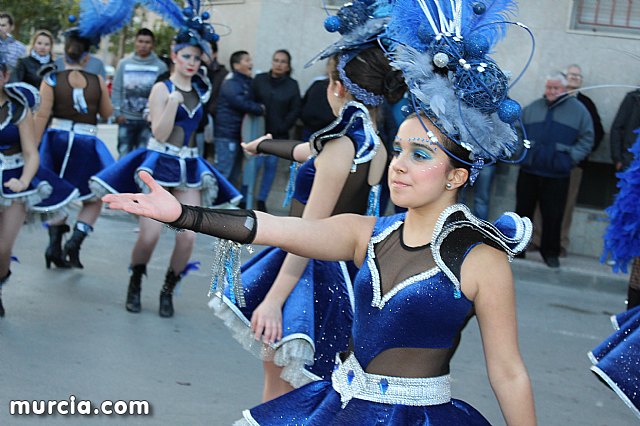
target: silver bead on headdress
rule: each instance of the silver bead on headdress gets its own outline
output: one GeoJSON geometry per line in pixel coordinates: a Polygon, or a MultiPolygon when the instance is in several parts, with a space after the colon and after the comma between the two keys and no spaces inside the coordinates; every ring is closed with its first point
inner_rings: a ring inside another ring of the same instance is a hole
{"type": "MultiPolygon", "coordinates": [[[[508,97],[508,91],[522,74],[511,83],[499,66],[487,55],[505,33],[507,25],[517,25],[531,33],[523,24],[508,21],[507,17],[514,11],[516,4],[513,0],[395,0],[386,36],[392,41],[391,51],[392,65],[402,71],[410,91],[413,105],[416,112],[422,111],[433,124],[446,136],[470,152],[470,162],[456,157],[439,144],[450,155],[471,167],[470,183],[473,183],[478,172],[484,165],[500,161],[515,162],[509,159],[520,149],[514,123],[520,120],[521,108],[519,104],[508,97]]],[[[526,152],[526,146],[522,153],[521,160],[526,152]]]]}

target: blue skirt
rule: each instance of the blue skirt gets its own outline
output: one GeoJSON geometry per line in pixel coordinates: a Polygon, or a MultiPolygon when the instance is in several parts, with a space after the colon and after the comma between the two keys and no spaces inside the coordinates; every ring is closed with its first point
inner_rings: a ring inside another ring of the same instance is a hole
{"type": "Polygon", "coordinates": [[[201,157],[181,158],[177,156],[143,148],[138,148],[120,159],[115,164],[95,174],[91,179],[91,188],[98,197],[108,193],[135,193],[148,190],[142,181],[138,179],[138,172],[144,170],[150,173],[161,186],[169,188],[189,188],[201,190],[201,205],[206,207],[217,206],[229,203],[234,205],[238,203],[243,196],[212,166],[201,157]]]}
{"type": "Polygon", "coordinates": [[[283,332],[282,340],[272,345],[266,345],[256,341],[251,333],[250,322],[253,312],[264,299],[277,276],[287,253],[280,249],[271,247],[260,252],[242,266],[242,283],[246,306],[241,308],[231,301],[229,287],[222,299],[215,297],[210,304],[231,330],[235,338],[248,350],[261,359],[271,361],[283,367],[282,378],[297,388],[312,381],[331,378],[336,353],[347,350],[351,334],[352,316],[352,280],[358,270],[353,263],[320,261],[311,259],[298,282],[285,303],[282,310],[283,332]]]}
{"type": "Polygon", "coordinates": [[[616,393],[638,418],[640,417],[640,306],[639,306],[611,318],[616,331],[595,348],[588,355],[593,364],[591,370],[596,374],[616,393]]]}
{"type": "Polygon", "coordinates": [[[4,158],[5,163],[0,170],[0,208],[8,206],[15,202],[24,203],[28,214],[47,214],[54,213],[63,208],[78,196],[78,190],[72,185],[59,177],[49,170],[41,166],[38,170],[27,188],[23,191],[15,193],[3,185],[13,178],[19,179],[23,171],[22,158],[22,154],[15,154],[4,158]],[[16,166],[12,166],[11,162],[15,162],[16,166]]]}
{"type": "Polygon", "coordinates": [[[43,168],[50,170],[79,190],[79,200],[85,200],[95,197],[89,187],[89,178],[115,162],[113,157],[104,143],[94,135],[80,134],[76,133],[69,142],[69,131],[49,128],[44,134],[40,148],[40,163],[43,168]]]}
{"type": "Polygon", "coordinates": [[[311,383],[303,387],[292,391],[278,398],[243,412],[244,420],[239,421],[235,425],[262,425],[269,426],[302,425],[306,426],[351,425],[366,426],[370,425],[435,426],[463,426],[467,425],[488,426],[489,422],[476,410],[465,402],[453,399],[444,404],[425,406],[411,406],[399,404],[387,404],[356,399],[351,399],[343,409],[339,393],[334,390],[330,381],[323,380],[311,383]]]}

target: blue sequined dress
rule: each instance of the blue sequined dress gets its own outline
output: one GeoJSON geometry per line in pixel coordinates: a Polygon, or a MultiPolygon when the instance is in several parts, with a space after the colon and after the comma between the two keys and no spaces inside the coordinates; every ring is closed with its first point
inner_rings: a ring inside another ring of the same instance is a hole
{"type": "MultiPolygon", "coordinates": [[[[333,368],[335,354],[348,348],[352,318],[353,295],[352,280],[358,268],[351,262],[328,262],[311,259],[298,282],[282,308],[283,339],[273,345],[266,345],[255,341],[250,329],[250,320],[254,310],[262,302],[277,276],[287,253],[280,249],[271,247],[264,250],[242,266],[242,285],[247,306],[239,308],[228,289],[222,298],[214,297],[209,304],[231,330],[235,338],[248,350],[261,359],[272,361],[277,365],[283,367],[282,378],[296,388],[315,380],[328,379],[333,368]]],[[[372,127],[368,111],[365,106],[357,102],[349,102],[343,108],[338,118],[326,128],[319,131],[310,138],[314,155],[299,167],[296,175],[290,216],[301,217],[312,188],[316,171],[314,161],[316,156],[327,142],[346,135],[354,145],[355,151],[351,172],[342,190],[332,214],[347,213],[365,214],[370,203],[370,186],[367,181],[371,159],[375,156],[381,142],[372,127]]]]}
{"type": "Polygon", "coordinates": [[[42,81],[53,89],[55,101],[52,110],[52,121],[43,136],[40,147],[40,160],[42,166],[55,172],[60,177],[78,189],[80,200],[94,199],[94,195],[89,188],[89,178],[115,161],[104,142],[97,137],[97,116],[102,95],[100,83],[98,76],[84,71],[78,71],[67,70],[48,73],[42,81]],[[80,72],[88,84],[82,89],[73,88],[69,82],[69,76],[70,72],[80,72]]]}
{"type": "Polygon", "coordinates": [[[510,258],[525,248],[531,236],[531,222],[512,213],[504,215],[493,225],[475,218],[466,206],[457,204],[448,208],[441,214],[434,230],[431,243],[420,247],[408,247],[402,239],[404,214],[380,218],[375,225],[364,262],[354,282],[355,308],[352,332],[353,353],[336,356],[334,370],[330,380],[316,381],[242,413],[244,417],[236,425],[303,425],[307,426],[348,425],[489,425],[486,419],[467,403],[451,398],[449,362],[459,342],[461,330],[474,313],[473,304],[460,290],[460,270],[465,256],[476,244],[485,243],[506,252],[510,258]]]}
{"type": "MultiPolygon", "coordinates": [[[[210,164],[199,155],[195,142],[195,133],[203,114],[203,104],[209,97],[209,88],[194,77],[191,92],[182,92],[186,102],[190,100],[190,107],[183,103],[178,106],[173,130],[167,142],[160,142],[151,137],[146,147],[136,149],[120,159],[114,164],[91,177],[91,188],[96,195],[101,196],[107,193],[134,193],[148,190],[138,176],[138,172],[142,170],[149,172],[160,185],[167,188],[196,189],[201,190],[201,205],[207,207],[238,203],[242,197],[238,191],[210,164]]],[[[177,89],[170,80],[165,80],[164,83],[170,93],[177,89]]]]}
{"type": "Polygon", "coordinates": [[[29,215],[53,213],[67,205],[78,195],[78,191],[70,184],[61,179],[54,173],[41,165],[27,188],[20,192],[16,193],[3,185],[13,178],[19,179],[23,172],[24,160],[21,145],[19,126],[28,111],[37,109],[39,98],[38,91],[33,87],[25,83],[12,83],[4,86],[4,90],[10,100],[0,107],[0,209],[10,206],[14,202],[24,203],[29,215]]]}
{"type": "Polygon", "coordinates": [[[587,355],[594,365],[590,369],[601,378],[622,400],[633,412],[640,419],[640,305],[630,310],[611,317],[612,324],[615,331],[587,355]]]}

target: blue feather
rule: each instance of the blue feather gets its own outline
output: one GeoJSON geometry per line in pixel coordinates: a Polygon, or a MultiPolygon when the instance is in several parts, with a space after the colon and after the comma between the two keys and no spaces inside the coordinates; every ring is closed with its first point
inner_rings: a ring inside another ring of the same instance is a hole
{"type": "MultiPolygon", "coordinates": [[[[610,223],[606,230],[604,237],[604,249],[601,258],[602,263],[609,257],[616,262],[613,268],[614,272],[627,272],[627,266],[634,258],[640,256],[640,136],[630,150],[634,155],[634,160],[626,170],[617,174],[619,179],[617,186],[620,190],[611,206],[605,210],[610,219],[610,223]]],[[[634,132],[640,134],[640,128],[634,132]]]]}
{"type": "Polygon", "coordinates": [[[517,11],[517,3],[513,0],[482,0],[481,3],[485,4],[486,10],[482,15],[476,15],[473,11],[473,2],[464,2],[463,6],[462,21],[462,34],[465,38],[470,34],[475,33],[479,33],[486,37],[489,42],[489,46],[492,47],[506,35],[508,24],[495,24],[496,22],[509,21],[517,11]]]}
{"type": "Polygon", "coordinates": [[[139,2],[148,9],[162,16],[165,20],[169,21],[170,25],[177,29],[182,28],[185,24],[185,20],[182,13],[182,9],[171,0],[140,0],[139,2]]]}
{"type": "Polygon", "coordinates": [[[112,0],[105,4],[99,0],[81,0],[80,5],[80,34],[85,37],[91,37],[100,36],[114,32],[121,28],[129,22],[133,11],[135,7],[136,0],[112,0]]]}

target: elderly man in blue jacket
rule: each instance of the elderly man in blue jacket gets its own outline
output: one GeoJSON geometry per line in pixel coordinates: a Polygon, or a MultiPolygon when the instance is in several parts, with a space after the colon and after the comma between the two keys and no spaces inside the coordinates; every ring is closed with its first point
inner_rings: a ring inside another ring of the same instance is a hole
{"type": "Polygon", "coordinates": [[[264,115],[265,106],[255,101],[252,88],[252,73],[253,63],[248,51],[237,51],[232,54],[230,60],[232,75],[222,83],[217,103],[216,114],[216,119],[214,123],[214,132],[216,152],[216,160],[215,167],[228,179],[235,180],[239,172],[238,158],[241,152],[240,145],[242,120],[245,114],[264,115]]]}
{"type": "Polygon", "coordinates": [[[539,203],[542,219],[542,233],[540,251],[547,266],[554,268],[559,267],[559,257],[561,246],[561,231],[563,216],[567,198],[571,171],[581,161],[589,155],[594,142],[594,127],[590,114],[584,105],[575,97],[567,95],[567,81],[563,74],[559,72],[547,77],[544,96],[524,108],[522,116],[524,127],[531,146],[527,155],[521,165],[516,188],[516,214],[532,218],[537,204],[539,203]]]}

